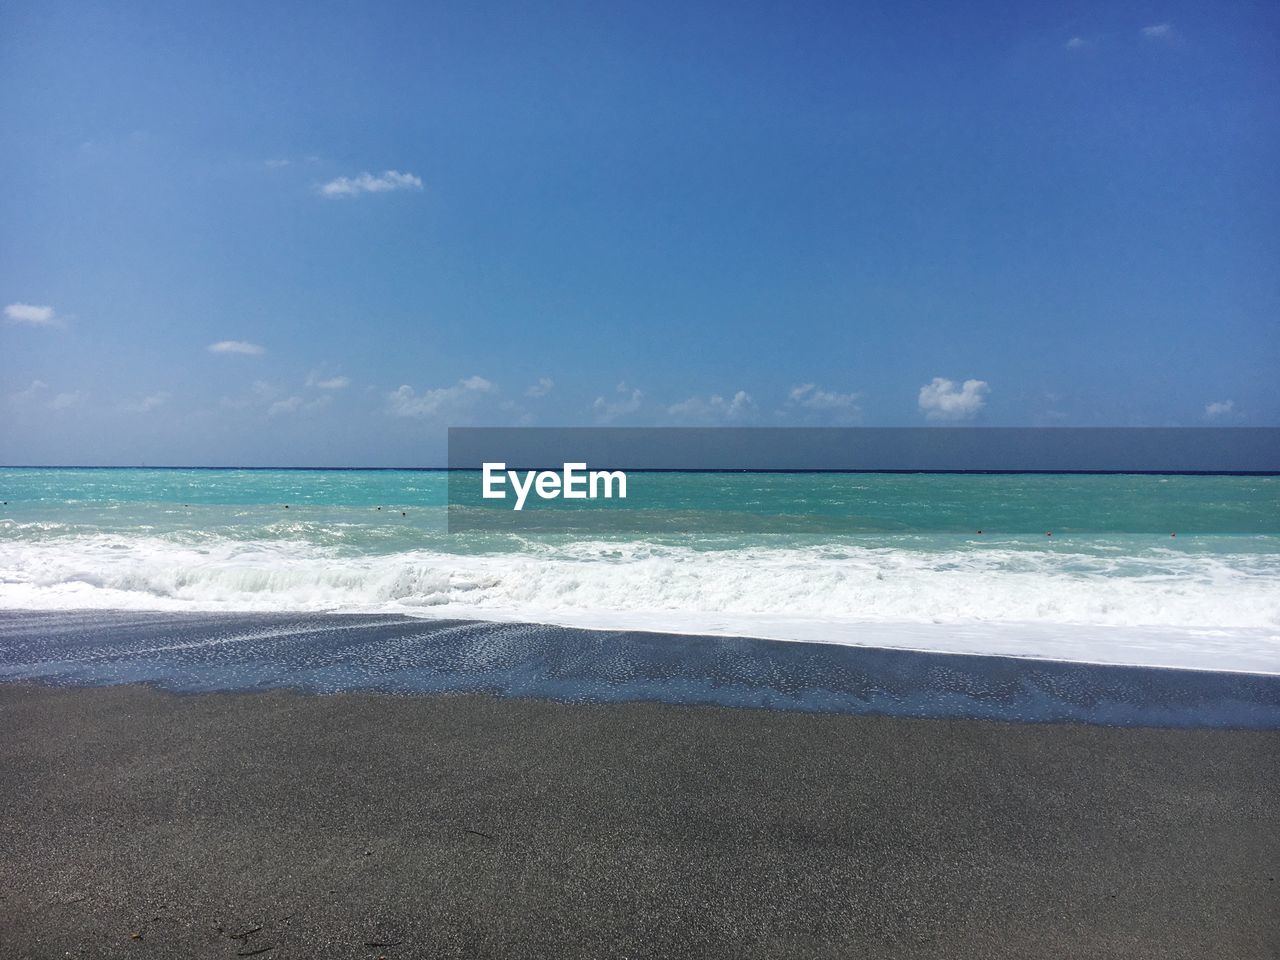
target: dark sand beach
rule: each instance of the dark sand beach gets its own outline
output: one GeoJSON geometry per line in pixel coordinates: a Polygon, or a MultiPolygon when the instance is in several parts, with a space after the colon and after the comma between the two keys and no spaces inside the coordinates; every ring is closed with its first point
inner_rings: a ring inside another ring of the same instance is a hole
{"type": "Polygon", "coordinates": [[[237,693],[176,695],[136,686],[61,689],[11,682],[0,687],[0,953],[7,957],[663,957],[667,956],[1142,957],[1273,957],[1280,945],[1279,731],[1178,729],[819,714],[671,704],[571,704],[476,695],[237,693]]]}

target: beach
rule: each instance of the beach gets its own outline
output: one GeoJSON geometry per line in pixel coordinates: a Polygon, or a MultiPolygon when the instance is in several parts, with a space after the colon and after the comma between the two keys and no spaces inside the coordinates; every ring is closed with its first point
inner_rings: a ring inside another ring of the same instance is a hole
{"type": "Polygon", "coordinates": [[[833,715],[669,704],[571,704],[475,695],[301,694],[290,692],[176,695],[136,686],[59,689],[13,682],[0,685],[0,831],[0,940],[11,957],[113,956],[278,957],[561,956],[1264,957],[1280,943],[1274,798],[1280,781],[1280,733],[833,715]]]}
{"type": "Polygon", "coordinates": [[[0,542],[0,957],[80,957],[1144,957],[1271,957],[1280,943],[1276,798],[1280,790],[1280,542],[1274,532],[1274,477],[1049,477],[661,474],[657,530],[533,535],[449,528],[444,475],[436,471],[12,470],[0,542]],[[760,517],[790,516],[807,504],[836,504],[831,521],[793,533],[754,533],[723,503],[751,502],[760,517]],[[1108,504],[1088,530],[1034,531],[1027,520],[1053,509],[1084,515],[1092,501],[1108,504]],[[877,515],[876,530],[851,530],[841,518],[854,500],[877,515]],[[1157,531],[1177,513],[1180,536],[1157,531]]]}

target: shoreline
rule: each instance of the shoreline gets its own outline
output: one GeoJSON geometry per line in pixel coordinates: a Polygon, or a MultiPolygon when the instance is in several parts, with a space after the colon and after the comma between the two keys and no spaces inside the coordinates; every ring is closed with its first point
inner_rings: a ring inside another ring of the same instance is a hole
{"type": "Polygon", "coordinates": [[[1188,730],[820,714],[648,703],[570,704],[469,694],[402,696],[367,693],[309,696],[285,691],[176,695],[134,686],[63,689],[0,683],[0,846],[0,941],[14,957],[176,955],[219,958],[265,947],[267,957],[871,955],[910,957],[1118,956],[1135,957],[1263,956],[1280,937],[1275,872],[1280,840],[1269,827],[1280,770],[1280,732],[1188,730]]]}
{"type": "Polygon", "coordinates": [[[911,653],[982,657],[1091,666],[1226,673],[1280,678],[1280,646],[1274,654],[1239,650],[1239,642],[1280,641],[1280,635],[1268,628],[1067,623],[1027,621],[837,621],[757,615],[726,616],[675,611],[657,618],[645,611],[518,612],[502,609],[438,606],[425,613],[422,608],[334,607],[307,609],[200,607],[67,606],[63,607],[0,606],[0,615],[127,615],[188,617],[253,616],[283,613],[296,617],[387,617],[432,623],[444,621],[526,626],[611,634],[631,633],[825,645],[911,653]],[[1099,658],[1096,637],[1117,632],[1130,643],[1140,635],[1150,641],[1177,637],[1181,642],[1176,655],[1167,647],[1155,652],[1149,644],[1145,661],[1130,646],[1129,657],[1099,658]],[[982,637],[968,642],[939,642],[949,635],[973,636],[982,637]],[[834,636],[838,632],[861,635],[857,641],[834,636]],[[1019,652],[1030,645],[1050,652],[1019,652]],[[1092,649],[1072,652],[1071,645],[1084,645],[1092,649]],[[682,620],[685,627],[672,626],[668,621],[682,620]]]}
{"type": "Polygon", "coordinates": [[[535,624],[355,614],[189,614],[89,611],[0,612],[0,681],[37,681],[54,686],[96,686],[142,682],[174,693],[290,689],[313,693],[376,691],[421,694],[468,692],[569,702],[653,702],[765,708],[796,712],[1090,723],[1106,725],[1280,729],[1280,676],[1142,667],[690,634],[567,628],[535,624]]]}

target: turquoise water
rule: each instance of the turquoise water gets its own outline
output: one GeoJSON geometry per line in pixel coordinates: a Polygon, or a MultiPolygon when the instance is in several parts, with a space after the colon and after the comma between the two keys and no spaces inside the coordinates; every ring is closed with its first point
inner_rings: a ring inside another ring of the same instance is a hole
{"type": "MultiPolygon", "coordinates": [[[[1219,476],[936,474],[631,473],[628,501],[529,501],[525,512],[570,506],[580,513],[623,508],[661,524],[663,516],[678,515],[688,530],[733,532],[746,516],[757,518],[753,532],[785,531],[793,527],[809,532],[1029,533],[1280,534],[1280,476],[1219,476]]],[[[9,503],[5,516],[122,531],[147,526],[159,530],[204,529],[206,524],[245,531],[285,524],[346,525],[351,539],[366,534],[379,546],[395,539],[398,530],[406,541],[445,530],[451,480],[445,471],[333,470],[19,469],[0,469],[0,488],[9,503]],[[281,514],[284,508],[300,510],[301,521],[281,514]]],[[[451,482],[477,492],[476,474],[451,482]]]]}
{"type": "Polygon", "coordinates": [[[1031,654],[1053,651],[1087,628],[1089,656],[1124,660],[1141,645],[1146,660],[1194,660],[1204,650],[1248,652],[1241,662],[1274,662],[1280,631],[1280,478],[1272,476],[825,474],[630,474],[626,529],[578,523],[556,532],[537,532],[508,511],[506,529],[449,531],[449,473],[425,471],[314,471],[7,468],[0,475],[0,607],[29,609],[334,610],[525,619],[574,625],[730,632],[775,638],[908,644],[999,653],[1032,636],[1031,654]]]}

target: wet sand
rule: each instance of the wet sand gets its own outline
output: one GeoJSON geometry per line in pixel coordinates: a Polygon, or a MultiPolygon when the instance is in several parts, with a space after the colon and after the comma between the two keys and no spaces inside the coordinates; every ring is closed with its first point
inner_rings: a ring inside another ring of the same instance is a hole
{"type": "Polygon", "coordinates": [[[638,702],[763,708],[776,711],[1027,721],[1074,721],[1106,725],[1280,730],[1280,675],[1097,664],[1022,657],[952,654],[842,644],[787,642],[741,637],[581,629],[537,624],[425,619],[396,615],[324,613],[85,611],[0,611],[0,677],[66,687],[142,683],[177,694],[283,689],[320,693],[376,691],[409,694],[478,693],[578,703],[638,702]]]}
{"type": "Polygon", "coordinates": [[[576,705],[480,696],[301,695],[292,693],[172,695],[140,687],[61,689],[0,683],[0,954],[11,957],[477,957],[855,956],[952,957],[1264,957],[1280,946],[1279,732],[1184,730],[806,714],[720,707],[649,704],[576,705]]]}

